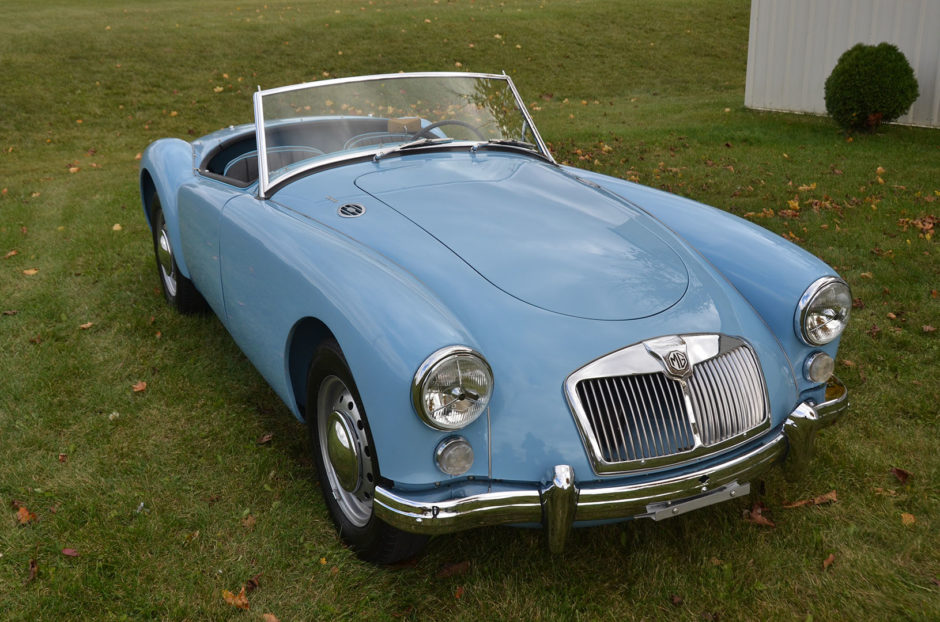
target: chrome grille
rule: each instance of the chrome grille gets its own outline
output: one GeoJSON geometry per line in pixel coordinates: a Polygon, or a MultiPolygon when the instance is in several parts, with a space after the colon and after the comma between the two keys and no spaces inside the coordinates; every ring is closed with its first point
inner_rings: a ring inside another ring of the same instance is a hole
{"type": "MultiPolygon", "coordinates": [[[[674,463],[732,446],[767,427],[769,423],[765,386],[759,363],[752,349],[739,339],[712,336],[715,351],[703,360],[694,360],[692,374],[683,382],[661,371],[578,379],[572,387],[577,398],[576,417],[593,453],[598,471],[620,471],[674,463]]],[[[644,363],[636,366],[647,372],[650,366],[644,363]]],[[[685,338],[693,344],[696,336],[685,338]]]]}
{"type": "Polygon", "coordinates": [[[699,364],[689,381],[689,395],[699,428],[703,445],[710,446],[742,433],[760,424],[766,417],[763,381],[755,355],[749,348],[739,347],[725,354],[699,364]]]}
{"type": "Polygon", "coordinates": [[[625,462],[673,454],[691,449],[694,445],[692,430],[688,418],[680,385],[661,373],[592,379],[579,382],[577,389],[606,462],[625,462]]]}

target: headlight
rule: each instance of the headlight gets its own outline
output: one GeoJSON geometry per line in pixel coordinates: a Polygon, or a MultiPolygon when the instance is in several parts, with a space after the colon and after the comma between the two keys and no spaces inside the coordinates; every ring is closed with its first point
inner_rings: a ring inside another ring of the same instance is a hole
{"type": "Polygon", "coordinates": [[[820,346],[828,343],[839,337],[846,327],[852,302],[851,294],[848,286],[842,279],[835,277],[824,277],[814,282],[802,296],[797,311],[796,322],[798,326],[798,334],[807,345],[820,346]]]}
{"type": "Polygon", "coordinates": [[[493,377],[491,368],[481,355],[468,347],[450,346],[437,351],[425,360],[416,373],[412,387],[412,398],[417,413],[425,423],[436,429],[455,430],[467,426],[479,417],[487,407],[493,388],[493,377]]]}

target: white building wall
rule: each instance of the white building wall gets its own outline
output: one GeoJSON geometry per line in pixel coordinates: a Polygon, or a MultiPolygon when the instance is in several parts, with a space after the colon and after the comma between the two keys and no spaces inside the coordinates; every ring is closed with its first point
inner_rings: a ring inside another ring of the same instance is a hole
{"type": "Polygon", "coordinates": [[[751,108],[826,114],[824,99],[824,84],[842,53],[857,43],[875,44],[885,41],[897,45],[913,67],[921,94],[907,114],[899,119],[900,123],[940,127],[940,0],[752,0],[745,95],[745,105],[751,108]]]}

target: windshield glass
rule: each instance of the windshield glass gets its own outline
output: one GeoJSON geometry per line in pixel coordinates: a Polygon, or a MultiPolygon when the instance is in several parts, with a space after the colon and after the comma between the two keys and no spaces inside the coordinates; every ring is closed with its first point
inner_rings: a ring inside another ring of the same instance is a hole
{"type": "Polygon", "coordinates": [[[260,163],[262,192],[292,174],[344,159],[376,154],[380,157],[432,145],[471,145],[495,141],[530,150],[551,159],[520,101],[508,76],[475,74],[393,74],[351,79],[342,79],[260,91],[255,96],[256,121],[261,121],[258,131],[259,152],[264,152],[264,161],[260,163]]]}

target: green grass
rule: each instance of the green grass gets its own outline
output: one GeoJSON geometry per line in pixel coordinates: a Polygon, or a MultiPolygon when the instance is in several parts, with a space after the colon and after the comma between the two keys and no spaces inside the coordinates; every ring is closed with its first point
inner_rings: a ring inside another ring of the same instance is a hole
{"type": "Polygon", "coordinates": [[[749,1],[400,1],[352,2],[36,2],[5,6],[0,38],[5,81],[0,101],[0,258],[0,295],[0,327],[0,619],[259,619],[267,611],[283,620],[348,618],[387,619],[940,619],[937,457],[940,337],[922,327],[940,325],[940,264],[935,243],[907,221],[936,215],[940,206],[940,142],[936,130],[892,126],[850,140],[826,118],[753,112],[743,108],[749,1]],[[840,270],[859,300],[840,352],[838,372],[850,387],[853,409],[838,426],[820,435],[816,468],[804,482],[787,485],[776,472],[767,479],[765,502],[778,527],[762,529],[741,519],[745,501],[723,504],[660,524],[643,521],[575,531],[564,556],[550,557],[537,530],[490,529],[436,538],[416,564],[388,570],[363,564],[341,546],[321,502],[304,433],[213,317],[176,317],[158,295],[150,238],[138,203],[136,154],[159,136],[192,137],[251,118],[251,91],[316,78],[405,70],[453,70],[510,72],[559,160],[667,189],[737,213],[790,237],[840,270]],[[231,608],[220,596],[262,572],[248,613],[231,608]],[[786,510],[782,503],[834,490],[837,504],[786,510]],[[13,501],[36,513],[38,522],[18,527],[13,501]],[[442,567],[469,560],[469,572],[442,578],[442,567]],[[913,473],[904,486],[889,473],[895,465],[913,473]],[[255,443],[266,431],[274,434],[270,444],[255,443]]]}

